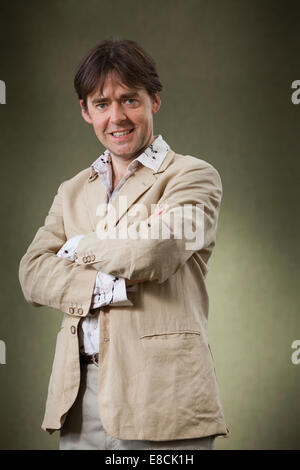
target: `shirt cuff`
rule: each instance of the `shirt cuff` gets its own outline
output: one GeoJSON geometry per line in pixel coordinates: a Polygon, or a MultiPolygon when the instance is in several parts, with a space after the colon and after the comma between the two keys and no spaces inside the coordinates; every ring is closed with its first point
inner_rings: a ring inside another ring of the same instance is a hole
{"type": "Polygon", "coordinates": [[[96,278],[95,286],[91,305],[90,309],[98,308],[105,305],[118,306],[133,306],[132,302],[127,298],[126,285],[124,278],[116,277],[99,271],[96,278]]]}
{"type": "Polygon", "coordinates": [[[85,235],[77,235],[67,240],[57,253],[56,255],[63,258],[67,259],[72,262],[76,261],[77,257],[77,248],[80,241],[83,237],[85,235]]]}

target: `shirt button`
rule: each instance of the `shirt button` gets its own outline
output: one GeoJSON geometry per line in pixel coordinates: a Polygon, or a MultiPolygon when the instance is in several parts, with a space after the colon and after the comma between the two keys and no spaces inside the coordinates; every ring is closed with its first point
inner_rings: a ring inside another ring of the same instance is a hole
{"type": "Polygon", "coordinates": [[[104,338],[104,342],[107,342],[111,340],[108,338],[104,338]]]}

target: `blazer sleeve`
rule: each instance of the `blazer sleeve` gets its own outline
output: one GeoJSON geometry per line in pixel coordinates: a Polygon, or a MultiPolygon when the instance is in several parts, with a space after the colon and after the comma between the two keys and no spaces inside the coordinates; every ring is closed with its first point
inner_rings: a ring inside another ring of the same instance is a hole
{"type": "Polygon", "coordinates": [[[81,316],[87,314],[90,308],[91,301],[97,273],[91,266],[82,266],[63,258],[56,256],[58,251],[66,241],[66,236],[64,228],[63,209],[64,182],[59,188],[46,218],[43,226],[39,228],[33,240],[19,264],[19,278],[23,293],[27,302],[37,307],[46,306],[60,310],[65,313],[79,314],[81,316]]]}
{"type": "Polygon", "coordinates": [[[129,279],[146,280],[162,283],[179,270],[195,252],[199,253],[205,267],[212,252],[216,239],[217,224],[222,195],[222,185],[220,176],[216,169],[210,164],[202,165],[197,164],[187,169],[182,169],[169,181],[159,202],[167,209],[158,217],[153,217],[131,224],[128,234],[137,232],[138,237],[115,238],[107,236],[104,240],[99,239],[97,231],[85,235],[78,245],[78,256],[77,263],[82,264],[92,264],[95,268],[114,275],[122,276],[129,279]],[[153,237],[150,233],[156,233],[159,229],[159,236],[153,237]],[[192,241],[191,233],[194,233],[194,241],[192,241]],[[169,236],[165,237],[166,232],[169,236]]]}

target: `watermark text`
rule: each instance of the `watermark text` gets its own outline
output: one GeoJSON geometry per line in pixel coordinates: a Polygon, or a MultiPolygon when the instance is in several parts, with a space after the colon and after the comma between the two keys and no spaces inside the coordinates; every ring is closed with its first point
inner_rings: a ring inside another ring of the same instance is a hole
{"type": "Polygon", "coordinates": [[[4,81],[2,80],[0,80],[0,104],[6,104],[6,85],[4,81]]]}
{"type": "Polygon", "coordinates": [[[294,340],[292,343],[291,348],[296,350],[292,353],[291,357],[291,360],[294,365],[299,365],[300,363],[300,340],[294,340]]]}
{"type": "Polygon", "coordinates": [[[170,207],[166,204],[151,204],[150,215],[147,206],[143,204],[136,204],[127,212],[127,196],[120,195],[118,202],[119,206],[117,208],[110,204],[108,211],[106,204],[100,204],[97,208],[96,214],[100,219],[96,228],[96,232],[99,239],[103,240],[110,239],[155,240],[176,239],[185,241],[185,250],[200,250],[204,244],[204,204],[186,204],[170,207]]]}
{"type": "Polygon", "coordinates": [[[300,102],[300,80],[294,80],[292,83],[291,88],[296,90],[292,93],[291,97],[291,100],[294,105],[298,105],[300,102]]]}
{"type": "Polygon", "coordinates": [[[0,364],[6,364],[6,345],[4,341],[2,340],[0,340],[0,364]]]}

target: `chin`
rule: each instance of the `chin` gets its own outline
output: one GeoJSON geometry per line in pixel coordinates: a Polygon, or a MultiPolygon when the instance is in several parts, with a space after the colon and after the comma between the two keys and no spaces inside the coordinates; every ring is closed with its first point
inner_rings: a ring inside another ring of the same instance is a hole
{"type": "Polygon", "coordinates": [[[124,145],[123,149],[120,145],[120,147],[116,146],[116,147],[111,149],[114,154],[120,156],[126,156],[130,157],[131,156],[137,152],[137,149],[134,147],[125,147],[124,145]]]}

